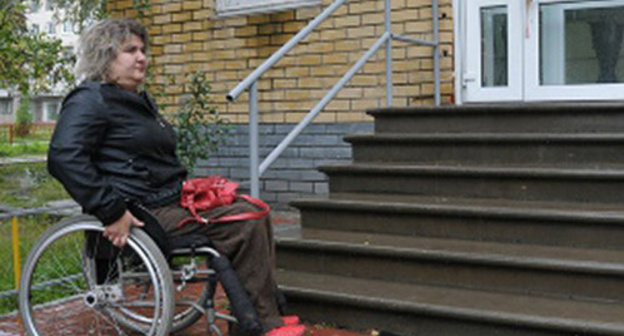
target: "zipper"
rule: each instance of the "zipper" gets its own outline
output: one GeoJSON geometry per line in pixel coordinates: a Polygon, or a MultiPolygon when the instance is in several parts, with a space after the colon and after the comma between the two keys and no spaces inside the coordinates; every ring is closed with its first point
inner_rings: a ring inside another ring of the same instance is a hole
{"type": "Polygon", "coordinates": [[[151,115],[156,119],[158,123],[163,129],[167,127],[163,120],[161,116],[158,112],[158,109],[156,105],[147,94],[144,90],[141,94],[142,95],[143,101],[148,107],[148,109],[151,115]]]}

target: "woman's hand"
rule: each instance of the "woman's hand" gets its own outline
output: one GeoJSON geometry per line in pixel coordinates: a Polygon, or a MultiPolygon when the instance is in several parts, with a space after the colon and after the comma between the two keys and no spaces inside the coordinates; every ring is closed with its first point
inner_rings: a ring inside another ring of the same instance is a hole
{"type": "Polygon", "coordinates": [[[124,246],[126,243],[130,233],[130,229],[134,226],[140,227],[144,226],[144,223],[135,218],[127,209],[122,217],[116,221],[106,227],[103,236],[107,238],[113,245],[120,248],[124,246]]]}

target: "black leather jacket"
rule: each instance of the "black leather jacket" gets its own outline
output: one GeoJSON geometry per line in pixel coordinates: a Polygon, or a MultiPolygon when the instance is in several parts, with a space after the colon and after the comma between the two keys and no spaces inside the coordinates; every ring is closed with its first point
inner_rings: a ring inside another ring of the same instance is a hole
{"type": "Polygon", "coordinates": [[[115,85],[95,82],[84,82],[67,95],[63,103],[61,113],[52,138],[48,154],[48,171],[61,182],[73,198],[83,207],[83,211],[94,215],[106,225],[112,223],[121,217],[125,211],[127,202],[138,201],[149,207],[160,206],[178,201],[181,184],[188,174],[175,155],[176,140],[173,128],[158,112],[157,107],[148,95],[132,93],[115,85]]]}

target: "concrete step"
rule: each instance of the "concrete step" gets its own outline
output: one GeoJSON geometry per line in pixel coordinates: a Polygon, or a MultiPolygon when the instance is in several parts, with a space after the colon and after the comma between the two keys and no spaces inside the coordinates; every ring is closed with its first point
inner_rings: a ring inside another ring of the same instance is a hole
{"type": "Polygon", "coordinates": [[[345,276],[415,284],[438,285],[487,291],[608,302],[624,302],[624,251],[539,246],[535,245],[510,244],[402,236],[374,233],[341,232],[330,230],[304,229],[301,237],[278,238],[277,243],[277,264],[279,268],[295,271],[345,276]]]}
{"type": "Polygon", "coordinates": [[[495,133],[395,134],[383,133],[381,134],[371,134],[351,135],[344,138],[353,145],[353,158],[355,162],[455,163],[462,164],[560,164],[564,163],[572,166],[583,165],[624,165],[624,135],[620,133],[610,133],[606,134],[586,133],[547,134],[541,133],[505,134],[495,133]]]}
{"type": "Polygon", "coordinates": [[[367,112],[375,118],[375,133],[346,137],[353,144],[354,163],[320,167],[329,177],[329,200],[302,200],[291,203],[302,211],[303,231],[293,231],[277,239],[278,277],[290,300],[290,306],[304,318],[358,328],[386,329],[402,335],[457,335],[466,336],[624,335],[624,229],[624,196],[624,151],[624,104],[600,103],[486,105],[378,109],[367,112]]]}
{"type": "Polygon", "coordinates": [[[573,203],[510,201],[491,199],[473,199],[377,194],[343,194],[337,193],[332,195],[332,199],[301,199],[290,203],[301,211],[302,224],[305,228],[400,235],[419,237],[431,237],[470,240],[575,247],[613,249],[624,249],[624,205],[604,205],[592,203],[573,203]]]}
{"type": "Polygon", "coordinates": [[[412,107],[368,110],[368,113],[375,118],[375,133],[408,133],[412,134],[429,133],[473,132],[519,133],[531,132],[542,133],[611,132],[617,133],[624,131],[624,105],[615,103],[556,103],[551,104],[523,104],[513,105],[509,104],[499,105],[494,104],[482,105],[449,106],[435,107],[412,107]]]}
{"type": "MultiPolygon", "coordinates": [[[[307,320],[329,323],[354,329],[369,329],[386,330],[403,335],[426,336],[540,336],[583,335],[624,335],[624,307],[619,304],[575,301],[496,293],[436,286],[424,286],[375,280],[287,270],[277,270],[278,281],[288,297],[289,312],[298,314],[307,320]]],[[[382,267],[378,272],[385,272],[382,267]]]]}
{"type": "Polygon", "coordinates": [[[319,169],[328,175],[330,193],[345,193],[404,194],[455,197],[470,197],[534,201],[538,200],[621,204],[623,199],[624,181],[624,169],[615,168],[605,169],[581,168],[577,169],[549,167],[516,167],[433,165],[367,164],[358,163],[350,165],[342,165],[324,166],[319,169]]]}

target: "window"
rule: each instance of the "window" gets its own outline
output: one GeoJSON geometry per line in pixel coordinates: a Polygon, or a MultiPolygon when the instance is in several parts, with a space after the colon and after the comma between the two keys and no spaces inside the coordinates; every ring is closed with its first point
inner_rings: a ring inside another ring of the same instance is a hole
{"type": "Polygon", "coordinates": [[[46,11],[51,11],[53,10],[52,6],[52,2],[49,0],[46,1],[46,5],[45,7],[46,11]]]}
{"type": "Polygon", "coordinates": [[[38,0],[33,0],[31,3],[31,12],[34,13],[38,12],[40,7],[40,4],[38,0]]]}
{"type": "Polygon", "coordinates": [[[10,99],[0,99],[0,115],[11,115],[12,113],[12,100],[10,99]]]}
{"type": "Polygon", "coordinates": [[[52,22],[48,22],[47,25],[47,30],[48,34],[55,34],[56,32],[55,24],[52,22]]]}
{"type": "Polygon", "coordinates": [[[322,2],[319,0],[217,0],[217,11],[220,16],[227,16],[248,14],[266,12],[270,12],[307,6],[317,5],[322,2]]]}
{"type": "Polygon", "coordinates": [[[69,46],[64,46],[66,47],[62,47],[62,52],[61,50],[62,58],[65,59],[69,59],[73,57],[74,56],[74,52],[73,47],[69,46]]]}
{"type": "Polygon", "coordinates": [[[60,102],[58,101],[48,101],[43,103],[43,116],[42,121],[54,121],[58,120],[59,113],[60,107],[60,102]]]}
{"type": "Polygon", "coordinates": [[[32,24],[31,28],[31,32],[34,34],[35,34],[39,33],[40,29],[39,25],[37,24],[32,24]]]}
{"type": "Polygon", "coordinates": [[[587,3],[583,6],[566,3],[547,3],[539,6],[539,14],[542,23],[538,37],[541,42],[539,59],[540,85],[576,85],[600,83],[624,83],[624,65],[622,51],[622,26],[620,18],[624,16],[624,6],[600,7],[590,7],[587,3]]]}
{"type": "Polygon", "coordinates": [[[66,33],[73,33],[73,27],[72,22],[68,19],[66,19],[63,23],[63,32],[66,33]]]}

